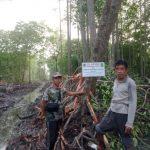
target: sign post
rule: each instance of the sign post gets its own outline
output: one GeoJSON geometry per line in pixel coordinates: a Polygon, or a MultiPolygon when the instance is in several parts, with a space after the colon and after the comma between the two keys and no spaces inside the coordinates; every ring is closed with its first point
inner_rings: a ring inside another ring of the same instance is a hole
{"type": "Polygon", "coordinates": [[[82,63],[82,76],[85,77],[96,77],[105,76],[105,63],[103,62],[85,62],[87,63],[82,63]]]}

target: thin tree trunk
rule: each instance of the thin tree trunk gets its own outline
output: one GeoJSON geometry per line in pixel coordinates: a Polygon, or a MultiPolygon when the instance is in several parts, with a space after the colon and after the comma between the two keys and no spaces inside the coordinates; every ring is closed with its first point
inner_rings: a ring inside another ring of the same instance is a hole
{"type": "Polygon", "coordinates": [[[57,60],[58,55],[56,55],[55,58],[55,65],[56,73],[58,71],[57,60]]]}
{"type": "Polygon", "coordinates": [[[77,50],[78,62],[78,66],[80,66],[82,61],[81,57],[81,53],[80,40],[80,36],[79,29],[79,25],[77,25],[77,33],[78,37],[77,40],[78,38],[78,43],[77,48],[78,46],[77,50]]]}
{"type": "MultiPolygon", "coordinates": [[[[119,41],[121,41],[121,36],[119,36],[119,34],[118,29],[119,31],[118,27],[119,29],[119,24],[118,19],[115,24],[115,43],[116,57],[117,55],[116,60],[120,59],[121,55],[121,50],[119,49],[121,49],[119,45],[119,41]]],[[[121,28],[121,27],[120,26],[120,28],[121,28]]],[[[121,32],[121,34],[122,34],[122,33],[121,32]]]]}
{"type": "MultiPolygon", "coordinates": [[[[90,39],[89,35],[90,37],[89,32],[89,26],[87,25],[85,29],[86,33],[86,37],[87,45],[87,50],[86,48],[87,56],[86,61],[88,62],[90,59],[91,51],[89,45],[90,47],[90,39]]],[[[86,16],[86,22],[88,22],[88,18],[86,16]]]]}
{"type": "MultiPolygon", "coordinates": [[[[118,39],[118,47],[120,50],[120,55],[121,59],[124,59],[123,52],[123,46],[122,48],[123,39],[122,32],[123,34],[122,28],[123,30],[123,21],[121,16],[121,27],[120,40],[119,37],[118,29],[117,28],[118,37],[119,41],[118,39]],[[119,44],[120,42],[120,46],[119,44]]],[[[118,22],[117,20],[117,24],[118,26],[118,22]]]]}
{"type": "Polygon", "coordinates": [[[83,58],[83,62],[86,62],[88,59],[88,52],[87,41],[86,37],[85,22],[86,22],[85,15],[82,9],[82,8],[84,4],[83,5],[83,0],[78,0],[79,6],[79,21],[81,34],[82,46],[83,46],[82,50],[83,58]]]}
{"type": "MultiPolygon", "coordinates": [[[[143,47],[141,43],[140,52],[140,73],[142,77],[143,75],[143,47]]],[[[140,19],[142,16],[142,5],[140,0],[140,19]]]]}
{"type": "Polygon", "coordinates": [[[67,0],[67,37],[68,41],[67,41],[68,55],[68,75],[71,75],[71,37],[70,32],[71,34],[70,28],[71,30],[70,25],[70,14],[69,16],[70,8],[70,0],[67,0]]]}
{"type": "Polygon", "coordinates": [[[112,43],[110,55],[110,62],[109,60],[110,64],[109,62],[111,68],[113,68],[113,67],[115,60],[115,34],[114,36],[115,32],[114,34],[115,31],[113,29],[112,36],[112,43]]]}
{"type": "MultiPolygon", "coordinates": [[[[147,40],[147,33],[146,35],[147,27],[147,22],[146,17],[144,17],[144,30],[145,34],[144,39],[144,48],[145,46],[144,51],[144,58],[146,58],[146,59],[143,60],[143,66],[144,64],[143,69],[143,76],[147,75],[146,74],[146,65],[147,61],[146,53],[146,49],[147,45],[146,47],[147,43],[146,44],[147,40]]],[[[146,16],[147,12],[146,5],[147,5],[147,1],[145,0],[144,1],[144,16],[146,16]]]]}
{"type": "Polygon", "coordinates": [[[29,55],[29,83],[31,83],[31,59],[30,61],[31,57],[30,59],[30,53],[29,55]]]}
{"type": "Polygon", "coordinates": [[[60,44],[60,48],[61,58],[62,56],[62,31],[61,18],[61,4],[60,0],[59,1],[59,17],[60,25],[59,23],[60,34],[60,38],[59,36],[60,42],[59,40],[60,44]]]}

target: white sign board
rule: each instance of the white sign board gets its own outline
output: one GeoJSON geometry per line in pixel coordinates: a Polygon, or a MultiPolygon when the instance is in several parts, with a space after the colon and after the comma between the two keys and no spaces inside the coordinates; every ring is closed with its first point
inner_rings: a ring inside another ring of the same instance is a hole
{"type": "Polygon", "coordinates": [[[82,63],[82,76],[85,77],[96,77],[105,76],[105,63],[103,62],[85,62],[87,63],[82,63]]]}

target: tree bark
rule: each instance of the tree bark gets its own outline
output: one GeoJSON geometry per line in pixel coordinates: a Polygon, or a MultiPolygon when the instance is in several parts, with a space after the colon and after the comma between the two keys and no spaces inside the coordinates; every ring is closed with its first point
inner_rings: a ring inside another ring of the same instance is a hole
{"type": "Polygon", "coordinates": [[[110,35],[115,25],[115,23],[117,20],[118,14],[121,7],[121,2],[122,4],[123,0],[106,0],[106,1],[101,18],[99,23],[98,32],[96,40],[96,42],[93,55],[93,60],[96,61],[105,61],[107,55],[106,54],[108,47],[108,46],[110,35]]]}
{"type": "Polygon", "coordinates": [[[96,37],[96,31],[95,22],[94,7],[94,0],[87,0],[87,4],[88,16],[88,23],[90,34],[90,43],[91,57],[90,55],[91,59],[93,57],[93,53],[96,37]]]}

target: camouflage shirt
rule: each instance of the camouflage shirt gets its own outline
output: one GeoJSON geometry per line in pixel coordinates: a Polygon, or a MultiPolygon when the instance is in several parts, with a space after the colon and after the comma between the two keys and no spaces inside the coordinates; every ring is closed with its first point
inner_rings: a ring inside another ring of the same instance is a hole
{"type": "Polygon", "coordinates": [[[66,91],[60,88],[55,87],[52,85],[50,86],[46,89],[46,90],[43,95],[43,100],[48,101],[54,103],[60,103],[61,101],[61,100],[66,93],[66,91]]]}
{"type": "MultiPolygon", "coordinates": [[[[43,95],[43,98],[42,99],[46,101],[48,101],[48,103],[56,103],[60,104],[61,100],[66,93],[66,91],[56,87],[52,85],[50,86],[46,89],[46,90],[43,95]]],[[[62,117],[63,111],[61,106],[61,104],[58,112],[49,113],[47,112],[46,118],[58,119],[62,117]]]]}

